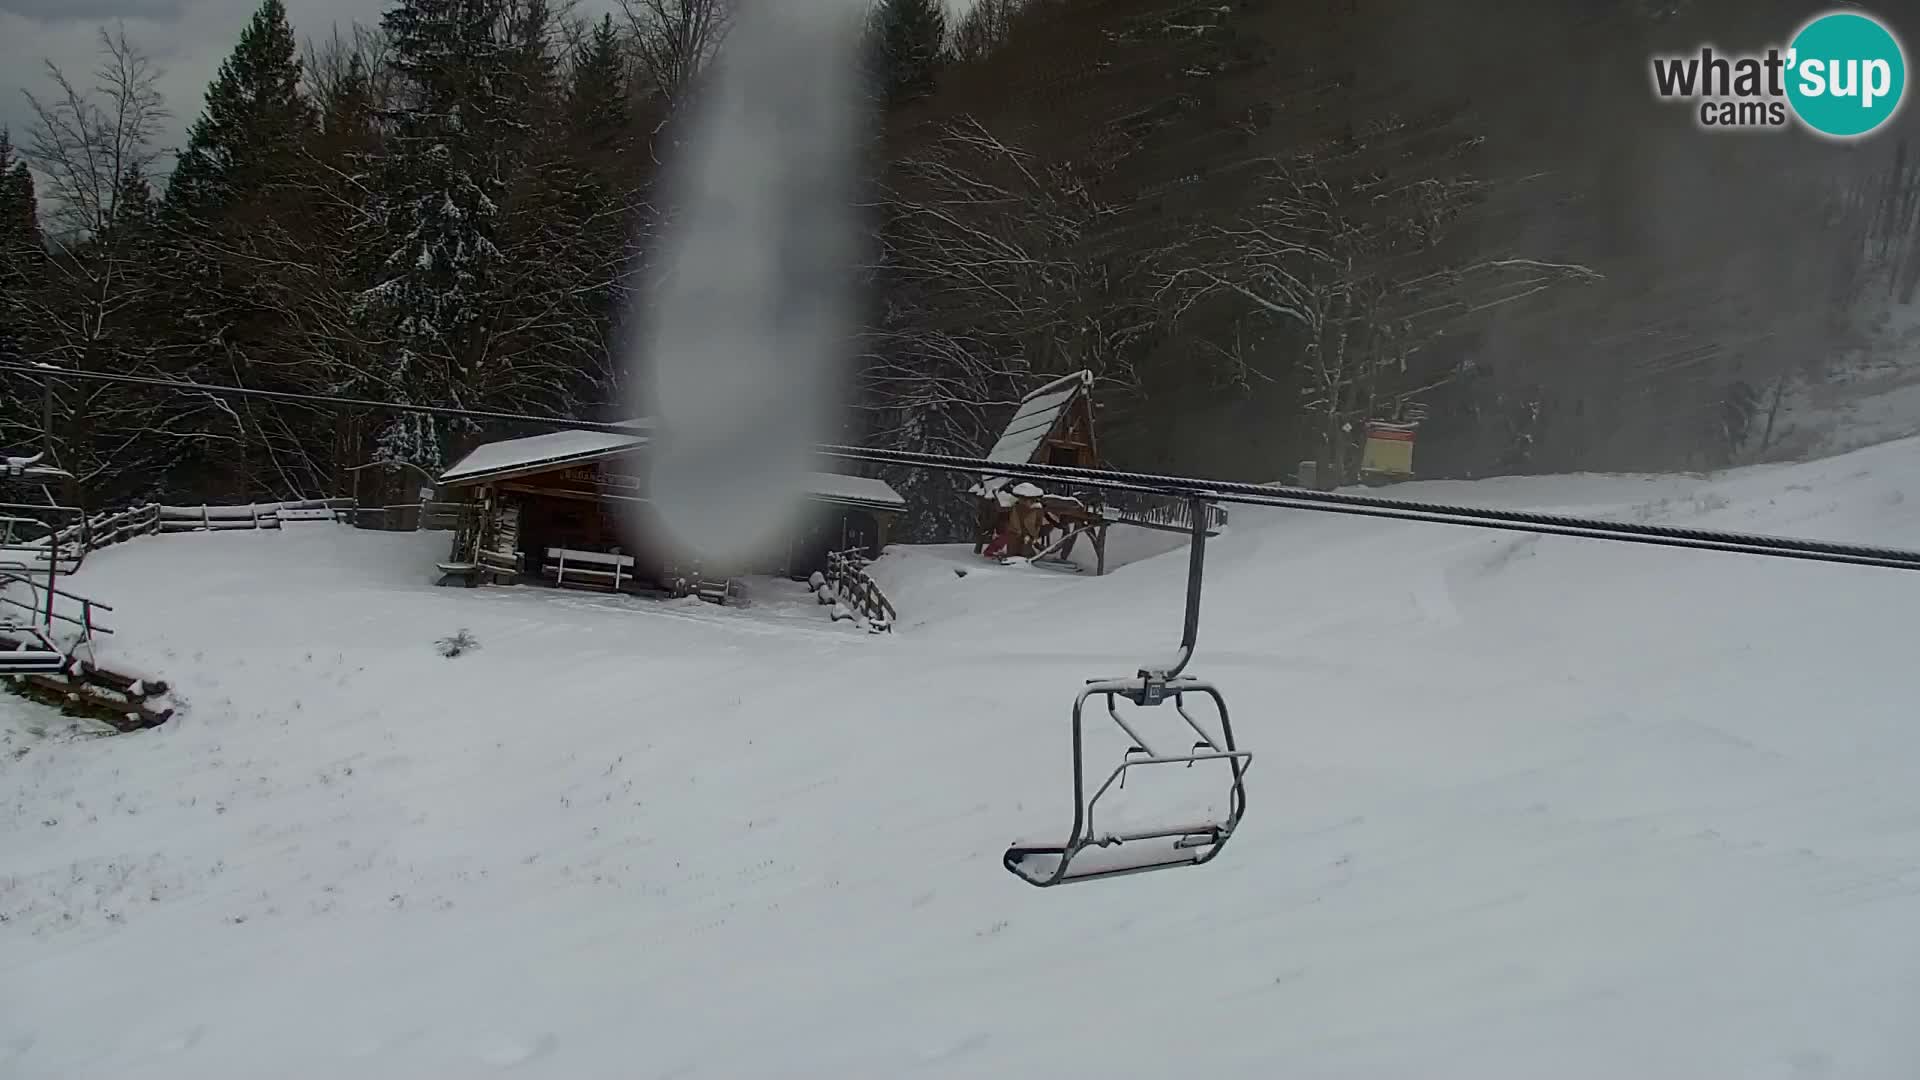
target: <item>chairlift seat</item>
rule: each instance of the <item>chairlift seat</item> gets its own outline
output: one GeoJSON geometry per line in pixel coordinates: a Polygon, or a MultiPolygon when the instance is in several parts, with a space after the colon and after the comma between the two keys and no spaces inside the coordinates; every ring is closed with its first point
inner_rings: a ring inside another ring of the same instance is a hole
{"type": "Polygon", "coordinates": [[[1213,827],[1191,831],[1181,830],[1170,836],[1143,837],[1085,844],[1070,855],[1063,846],[1010,846],[1003,859],[1006,869],[1036,885],[1064,884],[1201,864],[1210,859],[1227,837],[1213,827]]]}
{"type": "Polygon", "coordinates": [[[1135,677],[1088,680],[1072,704],[1071,742],[1074,815],[1063,842],[1014,842],[1003,853],[1004,868],[1029,884],[1040,887],[1205,864],[1218,855],[1237,827],[1246,807],[1244,779],[1252,754],[1237,748],[1225,700],[1212,684],[1182,675],[1196,645],[1208,514],[1204,496],[1195,496],[1188,503],[1191,541],[1184,628],[1176,654],[1167,662],[1143,665],[1135,677]],[[1103,830],[1094,812],[1102,799],[1134,769],[1176,766],[1188,769],[1202,762],[1222,762],[1229,768],[1228,811],[1223,819],[1103,830]],[[1098,788],[1088,794],[1084,708],[1090,698],[1100,698],[1114,724],[1127,736],[1129,746],[1098,788]],[[1160,734],[1158,750],[1117,706],[1123,698],[1138,712],[1170,705],[1192,734],[1182,736],[1179,751],[1160,734]],[[1217,717],[1217,736],[1186,710],[1188,696],[1210,698],[1217,717]]]}
{"type": "Polygon", "coordinates": [[[68,657],[61,652],[41,649],[0,650],[0,674],[50,674],[62,672],[68,663],[68,657]]]}
{"type": "Polygon", "coordinates": [[[11,648],[0,648],[0,674],[10,675],[59,673],[66,671],[71,658],[55,646],[47,636],[37,628],[12,625],[0,626],[0,635],[26,634],[28,639],[11,648]]]}
{"type": "Polygon", "coordinates": [[[1233,833],[1245,809],[1244,776],[1252,755],[1236,747],[1225,701],[1212,685],[1189,677],[1164,681],[1145,675],[1131,679],[1090,680],[1074,703],[1072,730],[1075,816],[1064,842],[1016,841],[1003,852],[1004,868],[1030,884],[1041,887],[1203,864],[1215,857],[1233,833]],[[1135,769],[1166,766],[1188,767],[1212,760],[1226,763],[1230,769],[1229,810],[1224,820],[1190,821],[1122,830],[1100,830],[1094,812],[1101,799],[1135,769]],[[1132,745],[1097,788],[1088,795],[1083,730],[1084,704],[1092,697],[1102,698],[1112,720],[1127,734],[1132,745]],[[1119,715],[1115,705],[1121,697],[1144,709],[1169,704],[1198,737],[1181,752],[1154,751],[1134,724],[1119,715]],[[1210,697],[1219,716],[1219,736],[1210,733],[1184,706],[1188,694],[1210,697]]]}

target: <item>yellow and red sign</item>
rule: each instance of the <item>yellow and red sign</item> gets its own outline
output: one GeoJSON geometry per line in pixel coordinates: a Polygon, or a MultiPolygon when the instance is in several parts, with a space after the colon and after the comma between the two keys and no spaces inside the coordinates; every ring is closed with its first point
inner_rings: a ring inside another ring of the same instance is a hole
{"type": "Polygon", "coordinates": [[[1389,476],[1410,478],[1413,474],[1413,455],[1417,425],[1388,423],[1376,421],[1368,424],[1361,466],[1362,472],[1389,476]]]}

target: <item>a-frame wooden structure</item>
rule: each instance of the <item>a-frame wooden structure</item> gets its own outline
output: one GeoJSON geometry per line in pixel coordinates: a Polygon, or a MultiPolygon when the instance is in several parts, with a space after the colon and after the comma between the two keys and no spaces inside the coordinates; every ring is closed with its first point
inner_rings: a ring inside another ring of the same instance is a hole
{"type": "MultiPolygon", "coordinates": [[[[1047,383],[1024,397],[986,460],[1019,464],[1041,464],[1091,468],[1099,467],[1091,391],[1094,380],[1091,371],[1081,370],[1047,383]]],[[[990,474],[982,478],[981,491],[990,496],[1010,481],[990,474]]]]}
{"type": "MultiPolygon", "coordinates": [[[[1041,464],[1092,469],[1100,466],[1091,393],[1094,380],[1091,371],[1082,370],[1051,381],[1023,397],[998,440],[986,456],[986,460],[1014,464],[1041,464]]],[[[1068,495],[1053,494],[1042,500],[1047,511],[1065,531],[1060,542],[1051,546],[1071,553],[1073,538],[1084,533],[1089,537],[1096,555],[1096,576],[1104,572],[1107,523],[1099,507],[1068,495]]],[[[1001,491],[1019,482],[1012,478],[987,473],[973,490],[978,501],[975,552],[983,551],[1005,510],[1001,491]]]]}

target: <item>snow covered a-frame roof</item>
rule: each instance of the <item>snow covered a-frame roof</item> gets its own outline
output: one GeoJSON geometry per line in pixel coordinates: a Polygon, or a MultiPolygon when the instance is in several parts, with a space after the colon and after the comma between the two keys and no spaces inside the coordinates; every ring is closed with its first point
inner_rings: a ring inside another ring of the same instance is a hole
{"type": "MultiPolygon", "coordinates": [[[[508,479],[574,466],[591,464],[646,445],[651,424],[644,419],[619,423],[637,432],[631,436],[591,431],[565,431],[490,443],[475,449],[440,475],[439,483],[459,487],[490,480],[508,479]]],[[[903,509],[907,501],[883,480],[842,474],[814,472],[808,474],[808,494],[815,499],[873,509],[895,511],[903,509]]]]}
{"type": "Polygon", "coordinates": [[[814,498],[825,501],[886,510],[901,510],[907,503],[888,483],[878,479],[834,473],[809,473],[809,492],[814,498]]]}
{"type": "MultiPolygon", "coordinates": [[[[1089,392],[1093,383],[1092,371],[1082,370],[1053,381],[1033,391],[1023,398],[1015,414],[986,458],[991,461],[1024,464],[1031,463],[1045,440],[1054,430],[1069,408],[1080,395],[1089,392]]],[[[982,489],[988,494],[1007,483],[1007,477],[983,477],[982,489]]]]}
{"type": "Polygon", "coordinates": [[[540,472],[596,460],[646,444],[649,425],[645,420],[624,421],[620,426],[634,428],[635,434],[627,435],[581,430],[563,431],[490,443],[478,447],[441,474],[439,483],[455,486],[540,472]]]}

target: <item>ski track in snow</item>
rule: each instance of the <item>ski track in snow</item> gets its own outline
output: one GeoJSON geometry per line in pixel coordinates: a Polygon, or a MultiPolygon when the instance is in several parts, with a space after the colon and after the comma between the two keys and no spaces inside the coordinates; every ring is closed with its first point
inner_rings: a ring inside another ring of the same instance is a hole
{"type": "MultiPolygon", "coordinates": [[[[1068,824],[1067,709],[1083,678],[1128,673],[1177,637],[1185,553],[1143,546],[1104,579],[980,563],[966,547],[896,548],[871,568],[904,615],[893,636],[832,624],[801,586],[764,583],[744,610],[516,589],[435,589],[426,582],[446,537],[312,528],[143,539],[90,556],[79,591],[116,605],[112,657],[174,682],[182,713],[160,730],[106,739],[62,739],[63,717],[0,694],[0,1077],[756,1077],[760,1076],[1907,1077],[1920,1072],[1920,788],[1913,784],[1912,632],[1920,575],[1239,507],[1211,551],[1196,674],[1220,683],[1253,762],[1242,832],[1209,867],[1036,891],[1000,869],[1005,842],[1068,824]],[[481,647],[442,659],[432,642],[465,626],[481,647]]],[[[1920,439],[1818,462],[1699,477],[1559,477],[1413,485],[1406,496],[1911,546],[1920,541],[1920,439]]]]}

